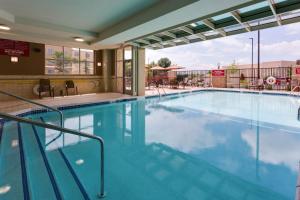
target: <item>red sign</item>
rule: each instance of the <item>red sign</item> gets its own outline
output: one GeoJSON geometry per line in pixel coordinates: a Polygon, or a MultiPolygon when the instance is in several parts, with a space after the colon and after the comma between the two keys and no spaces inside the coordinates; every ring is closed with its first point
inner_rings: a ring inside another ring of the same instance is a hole
{"type": "Polygon", "coordinates": [[[23,56],[28,57],[29,55],[29,44],[28,42],[16,41],[12,40],[0,39],[0,55],[18,56],[23,56]]]}
{"type": "Polygon", "coordinates": [[[300,73],[300,66],[297,66],[295,70],[296,74],[299,75],[300,73]]]}
{"type": "Polygon", "coordinates": [[[225,70],[212,70],[212,76],[215,77],[221,77],[225,76],[225,70]]]}

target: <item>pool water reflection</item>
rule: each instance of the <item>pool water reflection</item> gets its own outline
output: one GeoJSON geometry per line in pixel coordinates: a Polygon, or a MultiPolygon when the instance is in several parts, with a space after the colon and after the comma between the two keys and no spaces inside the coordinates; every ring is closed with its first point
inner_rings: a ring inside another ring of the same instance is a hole
{"type": "MultiPolygon", "coordinates": [[[[300,128],[287,126],[287,120],[282,124],[255,120],[226,114],[222,110],[228,110],[225,103],[217,105],[219,113],[199,109],[199,105],[191,106],[192,104],[180,101],[195,101],[195,97],[202,103],[207,93],[194,95],[189,95],[185,97],[143,100],[83,108],[65,111],[65,127],[99,135],[105,139],[106,181],[107,199],[114,199],[207,199],[294,199],[300,153],[300,128]]],[[[98,147],[95,142],[76,136],[66,135],[47,146],[48,154],[58,148],[62,149],[71,163],[88,193],[96,195],[99,182],[95,177],[99,176],[98,168],[98,147]]],[[[49,142],[56,136],[57,132],[45,130],[45,143],[49,142]]],[[[43,114],[42,117],[48,122],[55,123],[54,114],[43,114]]],[[[256,101],[250,109],[256,110],[258,103],[256,101]]],[[[237,97],[242,98],[234,94],[231,101],[238,101],[237,97]]],[[[259,117],[256,112],[253,116],[259,117]]]]}

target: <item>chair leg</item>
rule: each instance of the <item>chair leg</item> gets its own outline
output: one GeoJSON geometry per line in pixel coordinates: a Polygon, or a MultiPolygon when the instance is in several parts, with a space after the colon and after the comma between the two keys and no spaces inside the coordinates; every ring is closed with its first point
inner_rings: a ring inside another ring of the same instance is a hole
{"type": "Polygon", "coordinates": [[[66,94],[68,97],[68,88],[66,88],[66,94]]]}

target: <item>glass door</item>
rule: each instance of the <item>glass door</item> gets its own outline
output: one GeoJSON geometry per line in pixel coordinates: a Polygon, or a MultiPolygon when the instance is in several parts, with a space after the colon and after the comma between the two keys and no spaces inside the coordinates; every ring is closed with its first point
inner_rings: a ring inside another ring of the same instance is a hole
{"type": "Polygon", "coordinates": [[[124,89],[124,93],[130,95],[134,94],[133,93],[133,74],[132,51],[132,47],[130,46],[124,48],[124,71],[123,69],[124,75],[124,84],[123,82],[124,89]]]}

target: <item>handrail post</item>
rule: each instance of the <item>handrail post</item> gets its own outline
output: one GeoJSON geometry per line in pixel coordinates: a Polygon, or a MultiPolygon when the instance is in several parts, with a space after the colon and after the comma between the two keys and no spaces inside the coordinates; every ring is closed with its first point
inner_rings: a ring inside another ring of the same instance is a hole
{"type": "Polygon", "coordinates": [[[101,173],[100,182],[101,186],[100,184],[100,191],[99,198],[103,198],[105,197],[104,184],[104,141],[100,138],[98,139],[100,143],[100,152],[101,150],[100,155],[101,155],[100,162],[100,168],[101,166],[100,173],[101,173]]]}

